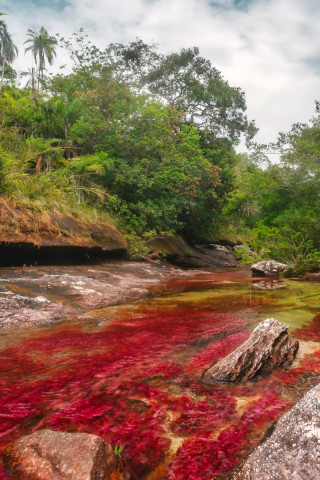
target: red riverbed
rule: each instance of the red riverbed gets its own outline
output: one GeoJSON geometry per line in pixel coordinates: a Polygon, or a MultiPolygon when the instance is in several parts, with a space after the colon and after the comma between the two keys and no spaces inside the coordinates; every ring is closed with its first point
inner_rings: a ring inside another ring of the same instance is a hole
{"type": "MultiPolygon", "coordinates": [[[[114,446],[123,446],[122,458],[128,477],[133,480],[210,480],[216,478],[229,478],[233,470],[261,440],[271,425],[316,381],[320,371],[320,352],[316,351],[320,336],[320,317],[315,316],[311,323],[301,326],[292,333],[295,337],[313,344],[313,354],[305,356],[288,371],[282,370],[244,385],[206,387],[201,381],[201,373],[215,361],[225,356],[246,339],[265,307],[268,312],[279,294],[285,303],[284,293],[256,293],[247,274],[222,273],[191,280],[187,279],[166,283],[166,296],[113,310],[111,317],[106,308],[89,314],[86,321],[35,331],[36,335],[18,340],[0,351],[0,449],[22,435],[44,428],[62,431],[78,431],[98,434],[114,446]],[[172,294],[176,290],[191,293],[172,294]]],[[[7,476],[0,466],[0,478],[7,480],[7,476]]]]}

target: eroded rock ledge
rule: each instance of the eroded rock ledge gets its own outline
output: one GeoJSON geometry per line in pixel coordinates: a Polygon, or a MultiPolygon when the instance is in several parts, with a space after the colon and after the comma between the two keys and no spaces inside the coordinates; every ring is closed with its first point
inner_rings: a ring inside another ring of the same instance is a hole
{"type": "Polygon", "coordinates": [[[279,420],[273,433],[269,439],[255,450],[249,457],[240,473],[236,474],[232,480],[315,480],[320,478],[320,385],[317,386],[311,390],[289,411],[279,420]]]}
{"type": "Polygon", "coordinates": [[[0,265],[5,266],[30,264],[35,262],[44,264],[53,263],[59,263],[59,258],[70,259],[71,261],[77,256],[87,258],[91,256],[110,256],[117,257],[126,255],[127,246],[125,239],[115,226],[106,217],[105,221],[90,219],[84,214],[77,212],[63,213],[53,207],[51,211],[36,211],[34,208],[16,204],[8,198],[2,198],[0,202],[0,265]]]}
{"type": "Polygon", "coordinates": [[[202,378],[205,383],[210,384],[218,382],[244,382],[250,380],[258,374],[270,372],[275,368],[289,366],[292,362],[298,350],[299,345],[297,340],[291,340],[287,333],[288,325],[283,324],[272,318],[265,320],[258,325],[247,340],[228,356],[214,364],[203,374],[202,378]]]}

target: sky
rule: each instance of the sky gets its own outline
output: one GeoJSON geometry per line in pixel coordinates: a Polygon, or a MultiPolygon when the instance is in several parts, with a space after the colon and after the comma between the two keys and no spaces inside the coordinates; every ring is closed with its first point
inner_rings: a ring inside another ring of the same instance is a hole
{"type": "MultiPolygon", "coordinates": [[[[113,42],[127,43],[139,38],[146,42],[158,42],[160,51],[165,52],[177,51],[186,47],[198,46],[202,56],[208,58],[230,84],[243,89],[246,95],[248,117],[255,120],[259,130],[256,140],[265,144],[275,140],[279,131],[288,131],[292,123],[308,121],[315,112],[315,100],[320,99],[320,0],[0,0],[0,11],[8,14],[4,18],[20,52],[14,67],[18,70],[27,70],[32,64],[31,54],[24,55],[24,43],[28,28],[38,30],[42,25],[52,34],[59,33],[66,38],[83,28],[93,43],[102,48],[113,42]]],[[[69,61],[65,53],[59,52],[54,68],[69,61]]]]}

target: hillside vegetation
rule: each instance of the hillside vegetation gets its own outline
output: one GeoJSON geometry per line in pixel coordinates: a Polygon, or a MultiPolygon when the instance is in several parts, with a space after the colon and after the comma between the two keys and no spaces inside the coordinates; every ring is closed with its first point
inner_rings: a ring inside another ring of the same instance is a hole
{"type": "Polygon", "coordinates": [[[71,39],[50,36],[43,26],[39,32],[29,30],[26,42],[26,53],[31,52],[37,64],[19,78],[11,66],[17,54],[14,45],[11,57],[5,53],[5,46],[11,38],[3,21],[0,27],[0,49],[3,67],[0,97],[0,193],[5,200],[43,214],[54,209],[67,215],[82,215],[93,221],[115,222],[131,241],[151,237],[164,232],[182,235],[191,242],[211,241],[223,237],[248,243],[261,258],[271,256],[275,259],[289,262],[298,271],[320,268],[319,214],[320,126],[318,115],[307,125],[298,124],[287,134],[280,134],[278,144],[266,146],[251,145],[257,128],[246,116],[245,94],[241,89],[230,86],[219,71],[194,48],[161,55],[157,47],[137,40],[127,45],[112,44],[101,50],[91,44],[82,32],[73,35],[71,39]],[[69,52],[71,68],[55,75],[47,74],[46,66],[54,61],[58,43],[69,52]],[[253,153],[244,155],[235,152],[235,148],[241,138],[245,138],[253,153]],[[264,154],[268,149],[278,152],[280,162],[271,165],[264,154]],[[7,43],[1,41],[7,34],[7,43]]]}

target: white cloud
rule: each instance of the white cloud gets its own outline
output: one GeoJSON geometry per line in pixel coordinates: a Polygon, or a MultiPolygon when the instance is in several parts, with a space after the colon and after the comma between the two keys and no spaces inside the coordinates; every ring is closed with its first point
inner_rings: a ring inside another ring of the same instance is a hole
{"type": "MultiPolygon", "coordinates": [[[[60,33],[67,36],[83,27],[93,42],[102,47],[111,42],[128,42],[138,37],[148,42],[158,42],[162,51],[175,51],[183,47],[199,46],[202,55],[210,59],[232,85],[239,86],[246,92],[249,118],[255,118],[260,130],[258,140],[265,142],[274,140],[278,131],[289,129],[293,122],[306,120],[312,116],[314,109],[314,100],[319,97],[320,70],[316,68],[320,50],[320,25],[319,21],[320,3],[316,0],[253,0],[244,9],[235,8],[232,0],[217,0],[211,4],[208,0],[64,0],[66,6],[59,10],[56,2],[42,2],[42,6],[36,7],[34,2],[41,4],[40,0],[0,0],[0,10],[8,13],[6,20],[11,32],[16,34],[15,41],[20,47],[21,55],[15,67],[25,69],[32,59],[22,56],[26,30],[44,25],[50,33],[60,33]]],[[[65,56],[59,60],[64,64],[65,56]]]]}

